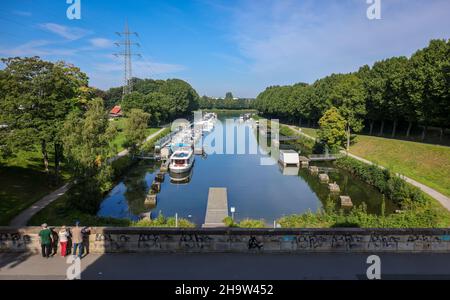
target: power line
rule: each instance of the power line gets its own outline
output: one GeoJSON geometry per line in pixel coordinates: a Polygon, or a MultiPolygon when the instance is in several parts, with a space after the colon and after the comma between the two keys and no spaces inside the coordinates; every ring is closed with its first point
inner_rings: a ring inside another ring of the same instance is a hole
{"type": "Polygon", "coordinates": [[[125,28],[124,32],[117,32],[115,33],[124,39],[115,43],[116,46],[120,47],[124,46],[124,50],[125,51],[113,54],[117,57],[124,57],[124,80],[123,93],[123,97],[128,94],[132,92],[133,87],[132,76],[132,56],[143,57],[138,53],[134,53],[132,50],[132,46],[136,46],[140,47],[140,44],[135,42],[131,40],[131,36],[138,36],[137,32],[132,32],[129,30],[128,21],[126,21],[125,28]]]}

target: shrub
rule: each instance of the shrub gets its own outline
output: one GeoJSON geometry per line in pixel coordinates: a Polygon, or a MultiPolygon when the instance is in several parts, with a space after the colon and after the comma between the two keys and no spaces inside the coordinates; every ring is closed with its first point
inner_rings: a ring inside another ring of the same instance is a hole
{"type": "Polygon", "coordinates": [[[141,146],[141,150],[145,151],[143,152],[147,152],[151,153],[153,152],[155,147],[155,143],[162,138],[171,133],[171,128],[165,128],[161,133],[149,141],[148,141],[141,146]]]}
{"type": "Polygon", "coordinates": [[[404,200],[410,200],[417,203],[426,203],[423,193],[417,188],[410,185],[399,177],[386,170],[381,169],[373,165],[368,165],[364,163],[348,157],[345,157],[338,160],[335,164],[340,168],[348,171],[352,174],[360,178],[367,183],[375,187],[398,205],[403,205],[404,200]]]}
{"type": "Polygon", "coordinates": [[[407,209],[401,213],[396,214],[392,214],[388,216],[378,216],[367,213],[367,209],[364,205],[354,208],[348,213],[341,210],[326,211],[322,210],[314,214],[310,212],[304,214],[287,216],[278,220],[278,223],[284,228],[328,228],[332,227],[361,228],[437,228],[440,226],[445,226],[445,224],[440,224],[441,217],[438,208],[432,206],[428,204],[415,203],[409,202],[407,209]]]}
{"type": "MultiPolygon", "coordinates": [[[[132,227],[142,227],[163,228],[176,228],[176,221],[175,217],[171,217],[167,218],[165,217],[161,214],[159,214],[157,218],[152,220],[150,220],[146,219],[135,222],[132,223],[132,227]]],[[[197,227],[193,223],[186,219],[180,218],[178,220],[178,228],[193,228],[197,227]]]]}
{"type": "Polygon", "coordinates": [[[230,217],[228,217],[224,219],[224,222],[227,227],[234,228],[265,228],[267,227],[264,220],[261,220],[245,219],[237,223],[230,217]]]}

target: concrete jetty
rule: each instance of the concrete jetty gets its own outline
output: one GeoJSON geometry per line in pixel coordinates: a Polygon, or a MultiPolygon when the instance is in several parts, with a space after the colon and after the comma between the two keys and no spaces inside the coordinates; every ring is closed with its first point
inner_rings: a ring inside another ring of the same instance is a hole
{"type": "Polygon", "coordinates": [[[203,228],[216,228],[225,227],[224,219],[228,217],[228,210],[227,189],[225,188],[210,188],[209,192],[207,208],[206,214],[205,221],[203,228]]]}

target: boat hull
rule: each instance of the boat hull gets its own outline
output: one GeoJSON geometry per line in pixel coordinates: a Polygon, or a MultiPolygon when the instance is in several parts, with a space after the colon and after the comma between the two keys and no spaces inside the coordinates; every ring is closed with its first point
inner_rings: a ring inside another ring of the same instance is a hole
{"type": "Polygon", "coordinates": [[[169,169],[171,173],[180,174],[184,173],[188,173],[192,168],[193,164],[190,165],[181,167],[169,166],[169,169]]]}

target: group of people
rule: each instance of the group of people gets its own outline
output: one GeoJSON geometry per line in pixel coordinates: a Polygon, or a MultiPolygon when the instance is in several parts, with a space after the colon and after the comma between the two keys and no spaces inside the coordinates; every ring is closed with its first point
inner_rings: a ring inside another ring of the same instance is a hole
{"type": "Polygon", "coordinates": [[[48,258],[57,254],[58,245],[59,243],[61,256],[65,257],[71,253],[75,258],[77,256],[81,259],[86,251],[88,255],[88,250],[90,230],[90,227],[81,227],[79,222],[76,222],[75,227],[71,228],[66,228],[66,226],[62,226],[60,231],[56,232],[54,228],[50,228],[47,224],[42,224],[42,229],[39,233],[42,255],[43,258],[48,258]]]}

